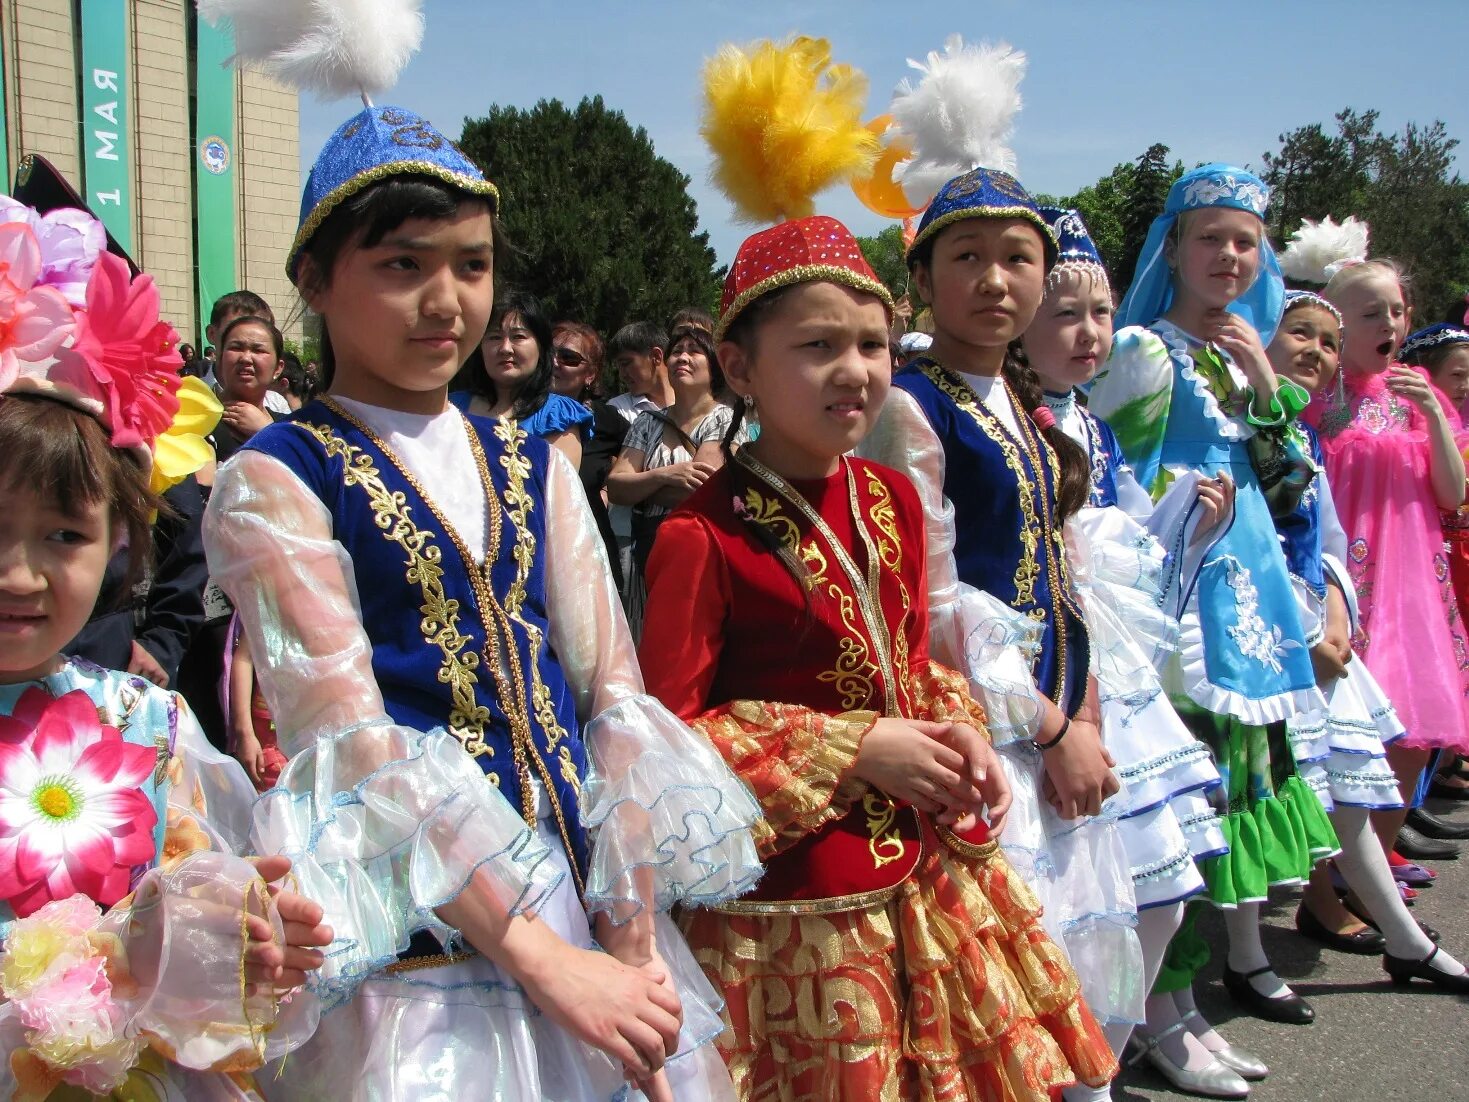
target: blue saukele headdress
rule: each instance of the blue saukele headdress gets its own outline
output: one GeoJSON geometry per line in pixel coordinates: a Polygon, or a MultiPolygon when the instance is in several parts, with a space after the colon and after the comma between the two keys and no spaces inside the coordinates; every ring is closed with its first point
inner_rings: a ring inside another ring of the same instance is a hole
{"type": "Polygon", "coordinates": [[[1052,206],[1041,206],[1039,212],[1056,237],[1058,254],[1050,276],[1068,269],[1085,272],[1110,287],[1108,274],[1098,249],[1078,211],[1052,206]]]}
{"type": "Polygon", "coordinates": [[[398,175],[428,176],[489,201],[492,210],[498,210],[499,191],[467,157],[424,118],[399,106],[370,106],[343,123],[325,143],[307,179],[302,198],[299,226],[287,260],[287,272],[294,282],[300,252],[331,212],[342,202],[379,180],[398,175]]]}
{"type": "Polygon", "coordinates": [[[1043,238],[1047,267],[1056,262],[1058,250],[1055,234],[1034,200],[1015,177],[1006,172],[980,167],[950,180],[941,188],[923,215],[907,255],[910,262],[921,246],[951,224],[971,218],[1022,219],[1035,225],[1043,238]]]}
{"type": "MultiPolygon", "coordinates": [[[[1260,178],[1242,168],[1221,163],[1209,163],[1184,174],[1171,188],[1162,214],[1154,220],[1137,263],[1136,273],[1118,311],[1117,327],[1149,325],[1166,311],[1173,301],[1172,272],[1165,258],[1165,242],[1182,213],[1221,206],[1246,211],[1263,220],[1269,203],[1269,188],[1260,178]]],[[[1269,344],[1279,324],[1284,304],[1284,281],[1273,249],[1262,231],[1260,246],[1260,268],[1253,285],[1228,308],[1243,317],[1259,332],[1262,343],[1269,344]]]]}
{"type": "Polygon", "coordinates": [[[1469,330],[1449,323],[1438,323],[1418,330],[1408,336],[1401,350],[1400,356],[1406,363],[1421,364],[1423,355],[1431,351],[1447,346],[1459,344],[1469,344],[1469,330]]]}

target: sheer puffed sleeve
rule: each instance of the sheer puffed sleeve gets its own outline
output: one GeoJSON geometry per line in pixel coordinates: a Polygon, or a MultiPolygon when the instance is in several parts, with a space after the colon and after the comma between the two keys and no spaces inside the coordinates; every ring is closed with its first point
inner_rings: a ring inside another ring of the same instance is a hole
{"type": "Polygon", "coordinates": [[[293,859],[301,892],[322,904],[337,935],[315,984],[328,1003],[347,999],[359,982],[392,961],[418,929],[445,929],[434,911],[470,886],[510,914],[536,908],[555,888],[561,875],[546,859],[550,854],[455,739],[441,728],[425,733],[392,723],[373,675],[370,644],[360,619],[350,559],[333,536],[330,514],[299,476],[275,458],[246,450],[220,471],[206,515],[205,532],[211,575],[233,599],[249,638],[259,677],[289,761],[276,787],[257,801],[253,818],[253,842],[261,853],[284,853],[293,859]]]}
{"type": "Polygon", "coordinates": [[[953,550],[955,543],[953,508],[943,495],[945,460],[944,448],[915,399],[896,387],[890,393],[876,427],[862,445],[862,454],[906,474],[916,488],[923,511],[926,537],[930,656],[937,662],[966,675],[973,698],[982,705],[991,737],[996,746],[1035,735],[1044,707],[1031,670],[1039,649],[1043,627],[989,594],[959,580],[953,550]]]}
{"type": "Polygon", "coordinates": [[[1142,327],[1129,327],[1117,332],[1108,360],[1090,388],[1088,402],[1090,411],[1105,420],[1114,432],[1123,453],[1142,487],[1157,499],[1168,484],[1167,473],[1161,464],[1162,448],[1167,429],[1174,377],[1172,361],[1168,348],[1158,335],[1142,327]]]}
{"type": "Polygon", "coordinates": [[[692,907],[734,898],[751,888],[761,872],[750,830],[760,817],[758,806],[709,742],[646,692],[634,644],[605,558],[605,549],[575,471],[561,453],[553,452],[547,478],[546,568],[551,644],[576,700],[591,767],[583,792],[583,821],[595,834],[587,890],[587,905],[625,922],[648,904],[661,911],[677,903],[692,907]]]}

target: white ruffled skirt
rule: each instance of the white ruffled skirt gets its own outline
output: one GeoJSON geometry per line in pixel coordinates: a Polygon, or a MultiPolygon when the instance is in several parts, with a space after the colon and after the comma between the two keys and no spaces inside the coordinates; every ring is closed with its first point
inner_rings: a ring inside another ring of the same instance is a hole
{"type": "MultiPolygon", "coordinates": [[[[286,1060],[263,1071],[256,1077],[270,1102],[408,1102],[525,1102],[620,1102],[644,1097],[625,1083],[620,1066],[603,1052],[576,1039],[536,1008],[513,979],[484,957],[396,974],[381,973],[365,981],[346,1002],[324,1014],[314,1037],[286,1060]]],[[[720,1001],[667,916],[658,915],[658,941],[682,1001],[684,1017],[678,1054],[665,1065],[677,1099],[734,1101],[733,1087],[712,1041],[722,1029],[720,1001]]],[[[565,940],[584,949],[595,945],[554,826],[542,818],[537,827],[538,840],[551,852],[546,862],[563,875],[556,889],[538,907],[536,915],[565,940]]]]}

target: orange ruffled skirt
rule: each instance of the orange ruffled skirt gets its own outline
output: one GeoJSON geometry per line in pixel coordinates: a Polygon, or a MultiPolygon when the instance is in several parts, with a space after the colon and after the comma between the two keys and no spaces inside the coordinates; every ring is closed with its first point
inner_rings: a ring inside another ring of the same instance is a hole
{"type": "Polygon", "coordinates": [[[754,1102],[1048,1102],[1075,1082],[1101,1087],[1117,1073],[1117,1063],[1098,1024],[1081,999],[1077,980],[1064,956],[1039,925],[1040,905],[991,843],[972,859],[940,846],[888,902],[832,914],[751,914],[696,910],[682,916],[687,940],[712,982],[723,990],[727,1028],[718,1043],[741,1099],[754,1102]]]}

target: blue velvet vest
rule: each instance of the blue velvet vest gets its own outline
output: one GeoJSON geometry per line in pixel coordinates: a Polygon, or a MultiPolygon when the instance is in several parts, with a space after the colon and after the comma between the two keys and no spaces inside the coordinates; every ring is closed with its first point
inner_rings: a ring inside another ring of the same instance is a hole
{"type": "Polygon", "coordinates": [[[1017,440],[960,378],[926,357],[911,362],[894,377],[894,385],[908,392],[918,403],[945,450],[944,494],[954,507],[956,565],[960,580],[992,595],[1047,627],[1034,669],[1037,685],[1071,716],[1080,708],[1085,694],[1089,661],[1089,639],[1071,584],[1060,526],[1055,519],[1059,471],[1055,454],[1012,396],[1022,435],[1017,440]]]}
{"type": "MultiPolygon", "coordinates": [[[[1320,522],[1320,482],[1324,475],[1318,475],[1306,488],[1295,510],[1274,522],[1289,572],[1300,578],[1320,597],[1324,597],[1326,585],[1322,556],[1322,544],[1320,522]]],[[[1322,472],[1325,468],[1324,457],[1316,431],[1300,421],[1292,426],[1306,437],[1311,457],[1322,472]]]]}
{"type": "Polygon", "coordinates": [[[282,461],[319,497],[332,517],[334,537],[350,554],[365,629],[373,647],[372,664],[389,715],[399,724],[426,731],[440,726],[453,734],[529,824],[535,823],[532,777],[542,786],[582,889],[588,846],[579,813],[579,794],[587,766],[572,694],[549,643],[545,570],[546,482],[550,446],[509,422],[467,418],[472,448],[490,508],[487,563],[478,565],[414,479],[379,438],[335,403],[317,401],[256,435],[247,446],[282,461]]]}
{"type": "Polygon", "coordinates": [[[1114,507],[1118,505],[1118,495],[1115,472],[1126,464],[1113,429],[1083,406],[1078,405],[1078,410],[1084,425],[1087,437],[1087,449],[1091,463],[1091,489],[1088,500],[1088,505],[1095,508],[1114,507]]]}

